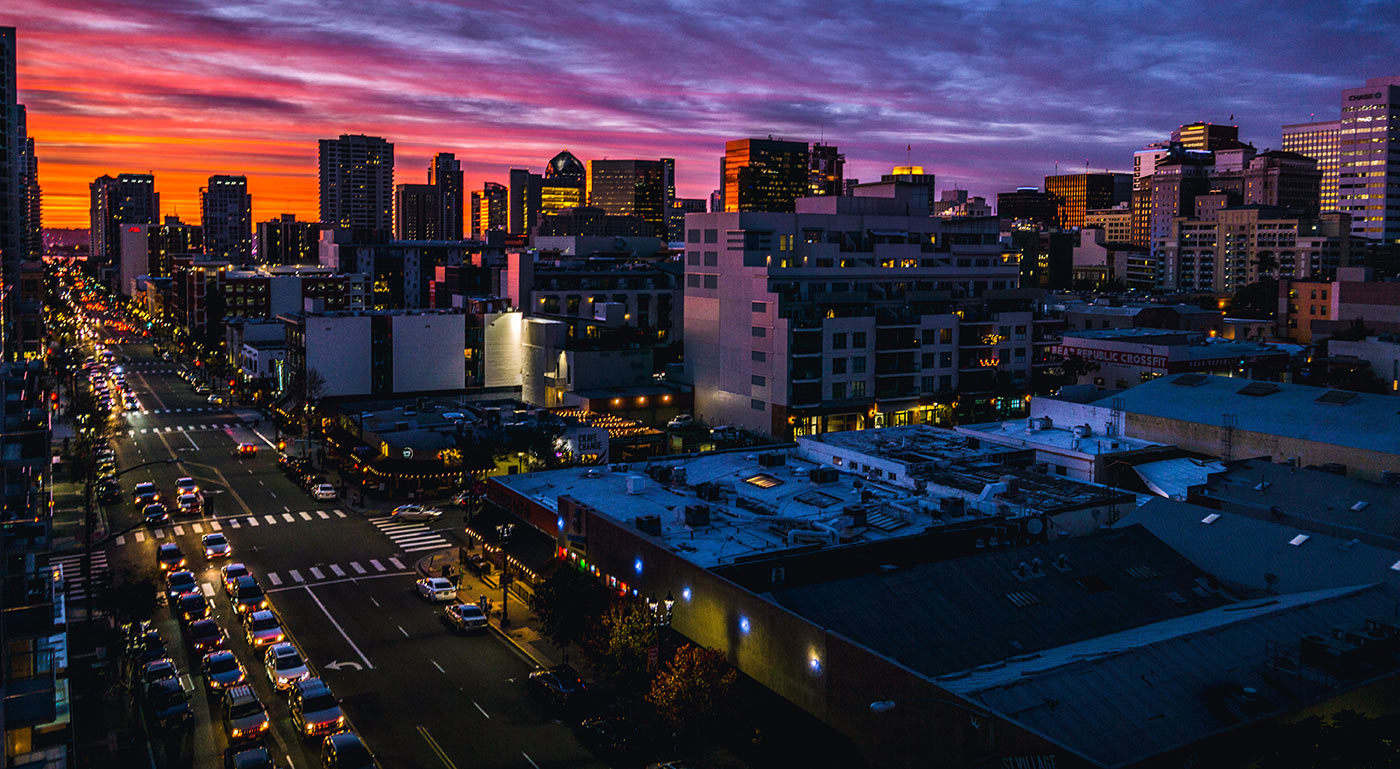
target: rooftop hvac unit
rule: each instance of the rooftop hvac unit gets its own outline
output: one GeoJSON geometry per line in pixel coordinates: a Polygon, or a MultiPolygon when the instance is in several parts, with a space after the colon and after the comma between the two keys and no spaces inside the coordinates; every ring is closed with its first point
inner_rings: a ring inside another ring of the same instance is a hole
{"type": "Polygon", "coordinates": [[[685,484],[687,476],[686,473],[686,468],[683,466],[677,466],[670,469],[670,481],[671,481],[677,484],[685,484]]]}
{"type": "Polygon", "coordinates": [[[959,516],[965,514],[965,500],[961,497],[943,497],[939,501],[941,511],[946,515],[953,516],[959,516]]]}
{"type": "Polygon", "coordinates": [[[835,468],[827,466],[821,466],[812,469],[808,475],[809,480],[814,484],[818,484],[833,483],[837,481],[839,476],[838,472],[835,468]]]}
{"type": "Polygon", "coordinates": [[[758,460],[759,465],[763,467],[776,467],[786,465],[786,455],[779,452],[773,452],[759,455],[758,460]]]}
{"type": "Polygon", "coordinates": [[[644,477],[637,475],[629,475],[626,481],[626,492],[630,495],[636,495],[641,493],[644,488],[644,477]]]}
{"type": "Polygon", "coordinates": [[[657,537],[661,536],[662,530],[662,524],[659,515],[646,515],[644,516],[637,516],[634,520],[634,524],[637,529],[642,532],[657,537]]]}
{"type": "Polygon", "coordinates": [[[685,506],[684,515],[685,525],[693,528],[698,527],[708,526],[710,522],[710,509],[708,505],[698,504],[694,504],[685,506]]]}
{"type": "Polygon", "coordinates": [[[865,526],[867,523],[867,512],[865,507],[861,505],[848,505],[843,510],[843,514],[851,517],[853,526],[865,526]]]}

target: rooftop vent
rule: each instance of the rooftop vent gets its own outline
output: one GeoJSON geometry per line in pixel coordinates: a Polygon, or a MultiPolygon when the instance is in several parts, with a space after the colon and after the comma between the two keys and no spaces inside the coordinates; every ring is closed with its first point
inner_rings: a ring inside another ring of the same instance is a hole
{"type": "Polygon", "coordinates": [[[1269,395],[1278,392],[1280,388],[1277,384],[1270,382],[1251,382],[1235,392],[1241,395],[1260,397],[1269,395]]]}
{"type": "Polygon", "coordinates": [[[1024,608],[1042,603],[1038,597],[1031,593],[1023,591],[1006,593],[1006,597],[1018,608],[1024,608]]]}
{"type": "Polygon", "coordinates": [[[1338,390],[1329,390],[1316,398],[1314,402],[1335,405],[1345,405],[1356,397],[1357,393],[1348,391],[1338,390]]]}
{"type": "Polygon", "coordinates": [[[1350,508],[1353,512],[1359,512],[1364,510],[1369,506],[1369,502],[1362,500],[1353,504],[1350,508]]]}
{"type": "Polygon", "coordinates": [[[1172,380],[1172,384],[1190,387],[1200,386],[1206,382],[1208,378],[1206,375],[1194,373],[1184,374],[1172,380]]]}
{"type": "Polygon", "coordinates": [[[1213,523],[1220,518],[1220,514],[1212,513],[1201,519],[1200,523],[1208,525],[1213,523]]]}
{"type": "Polygon", "coordinates": [[[1300,546],[1310,539],[1310,535],[1302,534],[1298,534],[1288,542],[1293,546],[1300,546]]]}

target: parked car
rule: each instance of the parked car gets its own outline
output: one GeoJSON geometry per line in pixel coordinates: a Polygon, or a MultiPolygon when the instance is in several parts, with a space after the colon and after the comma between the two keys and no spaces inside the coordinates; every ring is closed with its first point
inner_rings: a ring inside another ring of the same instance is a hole
{"type": "Polygon", "coordinates": [[[166,580],[167,595],[173,604],[183,593],[199,590],[197,581],[193,572],[186,570],[178,570],[167,573],[166,580]]]}
{"type": "Polygon", "coordinates": [[[158,502],[144,506],[142,513],[144,523],[149,526],[157,526],[168,522],[169,516],[165,506],[158,502]]]}
{"type": "Polygon", "coordinates": [[[139,673],[142,667],[148,662],[167,657],[168,653],[163,639],[155,629],[148,626],[143,630],[139,631],[129,640],[126,651],[126,655],[131,665],[134,675],[139,673]]]}
{"type": "Polygon", "coordinates": [[[332,485],[325,483],[321,483],[312,488],[311,494],[317,501],[334,500],[337,498],[337,493],[332,485]]]}
{"type": "Polygon", "coordinates": [[[426,577],[417,581],[416,588],[419,595],[427,601],[454,601],[457,596],[457,588],[453,582],[443,577],[426,577]]]}
{"type": "Polygon", "coordinates": [[[194,718],[188,696],[178,679],[160,680],[152,685],[146,696],[147,715],[153,726],[159,729],[168,730],[181,729],[189,726],[194,718]]]}
{"type": "Polygon", "coordinates": [[[173,660],[167,657],[148,662],[141,667],[138,683],[142,692],[149,690],[152,684],[162,680],[177,678],[179,674],[173,660]]]}
{"type": "Polygon", "coordinates": [[[474,632],[484,630],[488,627],[488,620],[485,614],[478,605],[467,603],[456,603],[446,607],[441,617],[442,622],[455,633],[463,635],[474,632]]]}
{"type": "Polygon", "coordinates": [[[294,685],[290,696],[289,707],[293,724],[304,737],[333,733],[343,728],[345,721],[339,702],[325,683],[320,678],[309,678],[294,685]]]}
{"type": "Polygon", "coordinates": [[[583,703],[588,696],[588,687],[576,670],[568,665],[559,665],[548,668],[537,670],[530,673],[527,680],[527,689],[529,693],[549,707],[559,709],[572,709],[583,703]]]}
{"type": "Polygon", "coordinates": [[[225,749],[223,769],[278,769],[277,765],[273,762],[272,753],[265,745],[241,744],[225,749]]]}
{"type": "Polygon", "coordinates": [[[226,537],[221,532],[215,532],[201,536],[201,543],[207,558],[211,558],[229,557],[231,554],[231,546],[226,537]]]}
{"type": "Polygon", "coordinates": [[[692,415],[688,414],[679,414],[667,423],[668,429],[679,429],[689,427],[694,424],[694,419],[692,415]]]}
{"type": "Polygon", "coordinates": [[[262,736],[268,729],[270,725],[266,711],[250,685],[239,685],[225,690],[222,700],[222,719],[227,737],[232,742],[251,740],[262,736]]]}
{"type": "Polygon", "coordinates": [[[344,731],[327,736],[322,744],[321,765],[325,769],[376,769],[378,763],[364,742],[354,732],[344,731]]]}
{"type": "Polygon", "coordinates": [[[395,508],[390,515],[390,520],[397,522],[415,522],[432,521],[442,516],[443,512],[437,509],[415,504],[406,504],[395,508]]]}
{"type": "Polygon", "coordinates": [[[280,691],[288,690],[297,682],[311,677],[309,671],[299,651],[290,643],[283,642],[274,644],[268,648],[264,656],[264,661],[269,681],[280,691]]]}
{"type": "Polygon", "coordinates": [[[99,502],[103,504],[113,504],[119,502],[122,496],[119,484],[113,479],[104,479],[96,484],[96,491],[99,502]]]}
{"type": "Polygon", "coordinates": [[[215,691],[225,689],[243,684],[246,680],[246,671],[233,652],[226,650],[219,650],[204,655],[202,662],[202,669],[208,689],[215,691]]]}
{"type": "Polygon", "coordinates": [[[186,566],[187,561],[178,544],[173,542],[166,542],[158,546],[157,555],[157,562],[164,572],[168,572],[178,570],[186,566]]]}

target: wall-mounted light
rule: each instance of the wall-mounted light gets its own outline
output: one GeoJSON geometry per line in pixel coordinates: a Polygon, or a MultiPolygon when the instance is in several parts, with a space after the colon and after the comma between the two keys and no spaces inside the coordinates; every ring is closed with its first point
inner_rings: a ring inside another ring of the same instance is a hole
{"type": "Polygon", "coordinates": [[[682,598],[687,602],[691,601],[692,593],[691,588],[688,586],[682,588],[682,598]]]}
{"type": "Polygon", "coordinates": [[[740,616],[738,626],[741,633],[747,635],[751,629],[751,622],[747,616],[740,616]]]}
{"type": "Polygon", "coordinates": [[[633,567],[636,574],[641,575],[643,570],[643,560],[638,556],[634,561],[633,567]]]}

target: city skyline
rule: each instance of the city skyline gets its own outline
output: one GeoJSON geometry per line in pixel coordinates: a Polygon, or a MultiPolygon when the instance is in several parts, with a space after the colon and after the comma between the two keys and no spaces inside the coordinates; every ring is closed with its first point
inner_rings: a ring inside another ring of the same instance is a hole
{"type": "Polygon", "coordinates": [[[939,175],[941,189],[959,186],[988,197],[1058,171],[1129,169],[1132,150],[1190,121],[1234,122],[1259,149],[1278,146],[1280,125],[1335,117],[1337,92],[1394,68],[1385,56],[1400,24],[1356,8],[1348,16],[1324,7],[1194,5],[1156,13],[1044,5],[1018,6],[1014,25],[993,6],[980,10],[890,6],[867,12],[799,3],[762,9],[714,4],[698,9],[559,8],[526,3],[500,9],[443,5],[407,11],[391,3],[320,9],[283,1],[238,9],[207,1],[169,12],[136,0],[40,1],[0,14],[0,23],[20,27],[19,88],[42,166],[46,226],[85,226],[89,183],[104,173],[153,172],[167,213],[198,221],[198,191],[211,174],[247,174],[256,222],[287,212],[314,219],[317,206],[316,140],[349,132],[382,136],[396,145],[396,166],[417,172],[440,150],[461,158],[467,189],[506,179],[511,166],[538,170],[561,148],[584,159],[676,157],[678,195],[705,198],[716,185],[715,162],[727,140],[767,136],[832,143],[848,156],[846,176],[870,180],[907,159],[939,175]],[[901,29],[929,29],[932,40],[891,41],[886,31],[896,22],[901,29]],[[1067,55],[1095,47],[1096,54],[1079,62],[1067,55]],[[1245,28],[1270,29],[1269,35],[1236,35],[1245,28]],[[756,26],[772,34],[736,35],[756,26]]]}

